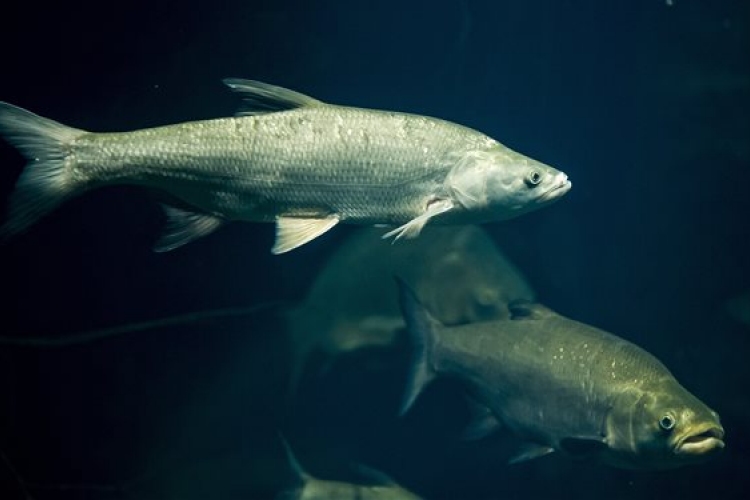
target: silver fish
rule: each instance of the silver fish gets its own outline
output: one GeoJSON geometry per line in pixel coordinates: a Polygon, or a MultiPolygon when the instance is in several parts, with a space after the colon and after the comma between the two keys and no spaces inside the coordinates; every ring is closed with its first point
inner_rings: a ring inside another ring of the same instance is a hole
{"type": "Polygon", "coordinates": [[[370,484],[359,484],[340,481],[319,479],[307,472],[299,463],[286,440],[282,440],[288,460],[294,475],[294,486],[282,492],[277,496],[276,500],[420,500],[418,496],[399,485],[392,479],[384,473],[362,466],[356,468],[371,479],[370,484]]]}
{"type": "Polygon", "coordinates": [[[631,343],[606,332],[564,317],[538,304],[517,304],[513,306],[516,319],[492,321],[446,328],[430,315],[404,283],[400,281],[400,298],[408,329],[416,347],[415,361],[403,408],[407,410],[427,383],[439,376],[452,376],[463,382],[473,400],[487,411],[474,423],[486,433],[503,426],[529,444],[510,462],[527,460],[556,451],[575,457],[592,457],[612,466],[637,469],[665,469],[702,461],[712,457],[724,448],[724,430],[716,413],[681,386],[665,366],[649,353],[631,343]]]}
{"type": "Polygon", "coordinates": [[[226,79],[224,83],[244,96],[249,108],[233,117],[183,123],[122,133],[94,133],[72,128],[0,101],[0,133],[30,160],[11,195],[8,221],[0,231],[7,237],[22,231],[70,198],[102,186],[126,184],[149,187],[166,194],[168,225],[155,250],[168,251],[210,233],[229,220],[276,222],[277,230],[273,254],[285,253],[316,238],[341,222],[370,225],[398,226],[383,237],[415,238],[427,222],[458,224],[511,218],[552,203],[572,187],[564,173],[513,151],[482,133],[444,120],[410,114],[331,105],[287,89],[255,81],[226,79]]]}

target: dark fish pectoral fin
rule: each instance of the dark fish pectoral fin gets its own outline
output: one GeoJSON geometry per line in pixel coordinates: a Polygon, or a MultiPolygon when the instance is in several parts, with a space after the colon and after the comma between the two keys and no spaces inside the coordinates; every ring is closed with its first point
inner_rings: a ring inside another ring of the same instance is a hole
{"type": "Polygon", "coordinates": [[[167,205],[162,205],[168,220],[166,227],[162,235],[155,245],[154,250],[158,252],[163,252],[170,251],[186,244],[196,239],[209,234],[218,228],[223,224],[223,220],[215,216],[195,213],[167,205]]]}
{"type": "Polygon", "coordinates": [[[423,228],[429,221],[433,217],[446,212],[454,208],[453,202],[445,198],[440,200],[436,200],[428,204],[426,211],[422,214],[403,225],[383,235],[383,240],[393,236],[395,241],[403,237],[409,239],[417,237],[423,228]]]}
{"type": "Polygon", "coordinates": [[[509,464],[515,464],[544,456],[549,454],[555,451],[554,448],[534,443],[526,443],[517,454],[508,461],[509,464]]]}
{"type": "Polygon", "coordinates": [[[467,399],[472,416],[470,422],[461,434],[462,440],[478,440],[486,437],[500,429],[503,426],[489,408],[483,405],[472,398],[467,397],[467,399]]]}
{"type": "Polygon", "coordinates": [[[272,253],[278,255],[292,250],[305,244],[323,234],[332,228],[341,220],[337,214],[333,214],[323,218],[307,218],[285,217],[277,217],[276,221],[277,227],[275,244],[272,249],[272,253]]]}

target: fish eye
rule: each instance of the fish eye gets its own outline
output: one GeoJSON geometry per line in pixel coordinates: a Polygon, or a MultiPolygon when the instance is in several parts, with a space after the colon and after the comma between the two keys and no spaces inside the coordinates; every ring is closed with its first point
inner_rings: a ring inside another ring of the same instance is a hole
{"type": "Polygon", "coordinates": [[[676,422],[675,418],[671,415],[668,414],[661,417],[659,421],[659,425],[663,430],[667,431],[671,431],[675,426],[676,422]]]}
{"type": "Polygon", "coordinates": [[[525,180],[526,184],[530,187],[535,187],[540,183],[542,179],[542,175],[539,171],[533,170],[527,175],[525,180]]]}

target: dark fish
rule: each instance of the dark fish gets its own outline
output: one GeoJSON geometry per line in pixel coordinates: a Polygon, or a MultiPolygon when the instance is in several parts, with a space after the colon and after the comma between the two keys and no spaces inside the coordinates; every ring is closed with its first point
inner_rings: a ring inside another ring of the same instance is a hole
{"type": "Polygon", "coordinates": [[[681,386],[665,366],[649,353],[629,342],[601,330],[564,317],[541,305],[528,303],[511,306],[515,318],[447,328],[433,317],[404,283],[399,280],[402,309],[416,350],[414,363],[403,407],[407,411],[424,386],[436,377],[451,376],[463,382],[472,398],[487,411],[475,424],[482,434],[490,432],[502,424],[528,444],[511,462],[523,461],[557,451],[576,457],[593,457],[616,467],[647,469],[672,468],[709,459],[724,448],[724,431],[716,413],[681,386]]]}

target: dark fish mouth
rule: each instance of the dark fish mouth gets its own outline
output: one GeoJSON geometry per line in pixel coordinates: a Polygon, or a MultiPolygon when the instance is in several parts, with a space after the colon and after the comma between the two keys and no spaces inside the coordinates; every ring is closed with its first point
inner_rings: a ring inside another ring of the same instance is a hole
{"type": "Polygon", "coordinates": [[[561,172],[556,177],[557,182],[549,189],[540,195],[537,199],[537,201],[544,202],[551,201],[560,197],[567,193],[572,188],[572,183],[568,179],[567,175],[561,172]]]}
{"type": "Polygon", "coordinates": [[[691,434],[680,441],[676,448],[677,453],[683,455],[689,455],[698,456],[720,451],[725,447],[724,439],[724,430],[720,427],[711,427],[699,433],[691,434]]]}

